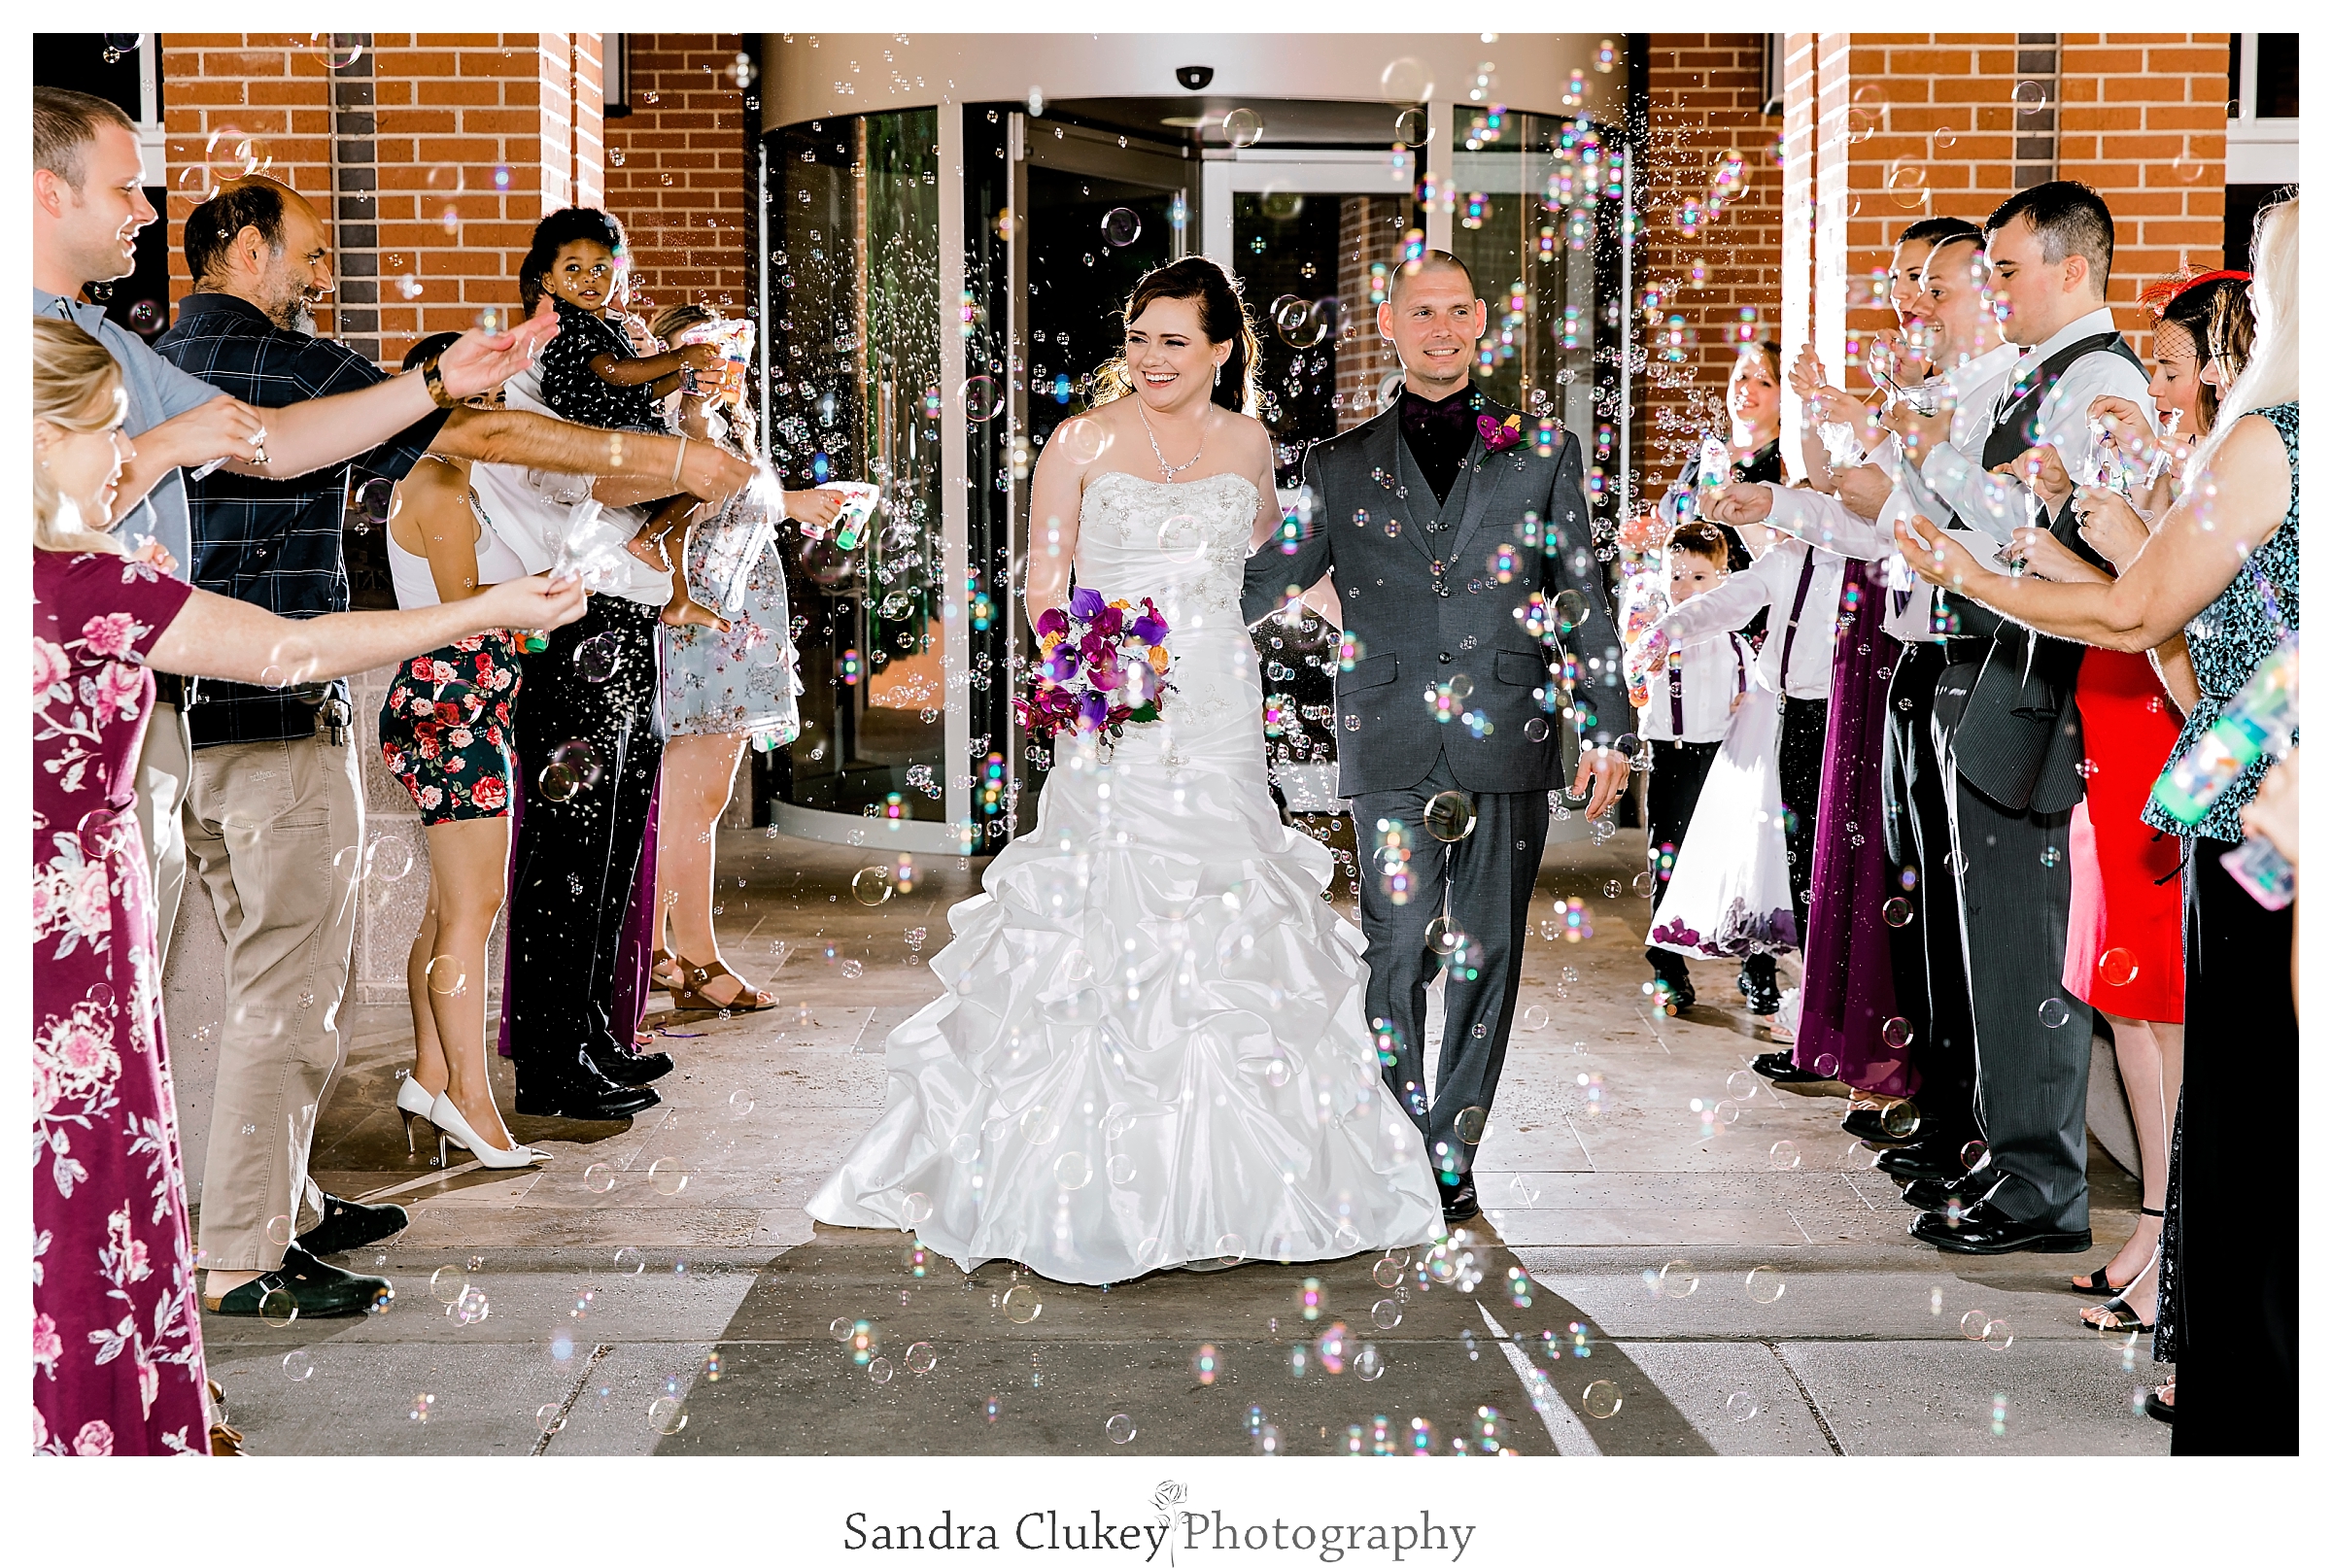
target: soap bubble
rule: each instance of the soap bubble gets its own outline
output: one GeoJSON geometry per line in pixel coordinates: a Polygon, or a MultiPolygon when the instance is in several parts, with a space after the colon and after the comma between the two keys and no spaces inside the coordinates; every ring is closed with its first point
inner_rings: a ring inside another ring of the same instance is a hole
{"type": "Polygon", "coordinates": [[[647,1415],[649,1427],[660,1436],[674,1436],[685,1427],[689,1419],[685,1402],[681,1399],[668,1395],[658,1397],[649,1404],[647,1415]]]}
{"type": "Polygon", "coordinates": [[[1252,109],[1239,108],[1226,113],[1222,124],[1225,139],[1235,150],[1253,146],[1260,140],[1263,129],[1262,118],[1252,109]]]}
{"type": "Polygon", "coordinates": [[[539,1433],[546,1437],[554,1435],[563,1429],[566,1424],[566,1417],[561,1412],[559,1404],[546,1404],[538,1408],[535,1414],[535,1422],[539,1433]]]}
{"type": "Polygon", "coordinates": [[[1444,842],[1455,842],[1467,837],[1474,828],[1476,817],[1473,800],[1463,791],[1448,790],[1437,793],[1427,801],[1423,815],[1423,825],[1434,837],[1444,842]]]}
{"type": "Polygon", "coordinates": [[[1372,1321],[1381,1329],[1389,1329],[1398,1326],[1402,1317],[1401,1307],[1395,1299],[1388,1297],[1379,1300],[1371,1309],[1372,1321]]]}
{"type": "Polygon", "coordinates": [[[273,1327],[290,1327],[298,1317],[299,1312],[296,1300],[288,1289],[279,1286],[266,1289],[259,1304],[259,1316],[273,1327]]]}
{"type": "Polygon", "coordinates": [[[1982,1335],[1983,1342],[1997,1349],[2007,1349],[2013,1344],[2013,1335],[2009,1325],[2005,1319],[1989,1319],[1985,1324],[1982,1335]]]}
{"type": "Polygon", "coordinates": [[[877,865],[864,868],[854,874],[851,884],[851,892],[854,899],[863,904],[876,906],[888,901],[894,895],[893,870],[887,866],[877,865]]]}
{"type": "Polygon", "coordinates": [[[1426,927],[1425,941],[1428,950],[1445,957],[1455,953],[1464,944],[1465,937],[1446,916],[1438,916],[1426,927]]]}
{"type": "Polygon", "coordinates": [[[1375,1381],[1383,1376],[1386,1366],[1384,1355],[1374,1344],[1364,1342],[1354,1355],[1350,1363],[1353,1371],[1362,1381],[1375,1381]]]}
{"type": "Polygon", "coordinates": [[[1751,1270],[1745,1278],[1745,1289],[1750,1300],[1761,1305],[1769,1305],[1780,1299],[1786,1288],[1784,1279],[1778,1270],[1769,1266],[1761,1266],[1751,1270]]]}
{"type": "Polygon", "coordinates": [[[1548,1009],[1540,1005],[1533,1004],[1523,1010],[1521,1020],[1525,1029],[1533,1032],[1541,1031],[1549,1025],[1551,1016],[1548,1009]]]}
{"type": "Polygon", "coordinates": [[[903,1352],[902,1360],[908,1370],[919,1376],[927,1374],[936,1368],[939,1352],[927,1342],[914,1342],[903,1352]]]}
{"type": "Polygon", "coordinates": [[[1406,1275],[1406,1264],[1403,1259],[1390,1253],[1377,1260],[1371,1271],[1371,1278],[1380,1287],[1389,1290],[1394,1288],[1406,1275]]]}
{"type": "Polygon", "coordinates": [[[1813,1064],[1813,1071],[1822,1077],[1835,1078],[1839,1071],[1839,1062],[1835,1054],[1824,1053],[1817,1056],[1813,1064]]]}
{"type": "Polygon", "coordinates": [[[867,1364],[867,1372],[872,1381],[878,1385],[887,1384],[895,1376],[895,1367],[886,1357],[874,1356],[867,1364]]]}
{"type": "Polygon", "coordinates": [[[1744,1390],[1734,1392],[1728,1396],[1724,1408],[1726,1414],[1737,1423],[1746,1422],[1756,1417],[1761,1412],[1756,1397],[1744,1390]]]}
{"type": "Polygon", "coordinates": [[[1726,1087],[1729,1095],[1736,1101],[1744,1101],[1753,1098],[1758,1091],[1761,1081],[1755,1073],[1745,1069],[1735,1072],[1728,1076],[1726,1087]]]}
{"type": "Polygon", "coordinates": [[[676,1196],[684,1189],[689,1179],[689,1173],[677,1159],[665,1158],[653,1162],[649,1168],[648,1175],[652,1186],[660,1195],[676,1196]]]}
{"type": "Polygon", "coordinates": [[[359,487],[355,496],[355,506],[366,523],[386,525],[401,511],[401,494],[394,481],[384,478],[372,478],[359,487]]]}
{"type": "Polygon", "coordinates": [[[637,1247],[624,1246],[617,1249],[612,1259],[613,1273],[637,1276],[644,1272],[644,1255],[637,1247]]]}
{"type": "Polygon", "coordinates": [[[1908,1139],[1916,1134],[1921,1124],[1921,1115],[1915,1104],[1906,1099],[1888,1104],[1881,1109],[1878,1118],[1882,1132],[1894,1139],[1908,1139]]]}
{"type": "Polygon", "coordinates": [[[1479,1143],[1487,1131],[1488,1109],[1480,1107],[1467,1107],[1460,1110],[1455,1119],[1454,1130],[1458,1138],[1468,1143],[1479,1143]]]}
{"type": "Polygon", "coordinates": [[[1101,221],[1101,229],[1105,241],[1113,247],[1120,248],[1134,243],[1141,234],[1142,226],[1139,215],[1129,208],[1117,207],[1107,213],[1101,221]]]}
{"type": "Polygon", "coordinates": [[[1982,1309],[1971,1309],[1960,1321],[1960,1330],[1964,1338],[1970,1341],[1983,1340],[1989,1319],[1988,1315],[1982,1309]]]}
{"type": "Polygon", "coordinates": [[[616,1175],[612,1167],[603,1162],[590,1165],[584,1173],[583,1181],[586,1189],[595,1193],[603,1193],[611,1190],[616,1180],[616,1175]]]}
{"type": "Polygon", "coordinates": [[[1768,1163],[1771,1168],[1777,1170],[1791,1170],[1800,1167],[1801,1157],[1794,1142],[1784,1139],[1773,1143],[1768,1152],[1768,1163]]]}
{"type": "Polygon", "coordinates": [[[907,1194],[902,1207],[902,1221],[907,1228],[911,1229],[928,1220],[934,1210],[934,1201],[923,1192],[913,1191],[907,1194]]]}
{"type": "Polygon", "coordinates": [[[286,1354],[282,1362],[282,1368],[286,1377],[295,1382],[303,1382],[312,1379],[314,1368],[310,1352],[304,1349],[296,1349],[286,1354]]]}
{"type": "Polygon", "coordinates": [[[1588,1384],[1581,1394],[1581,1407],[1589,1416],[1598,1419],[1607,1419],[1619,1413],[1623,1403],[1623,1396],[1615,1383],[1607,1380],[1597,1380],[1588,1384]]]}
{"type": "Polygon", "coordinates": [[[292,1223],[289,1215],[279,1214],[268,1220],[264,1228],[267,1239],[276,1245],[289,1245],[293,1236],[292,1223]]]}
{"type": "Polygon", "coordinates": [[[958,400],[967,419],[976,422],[985,422],[995,417],[1004,407],[1004,392],[992,378],[984,375],[976,375],[964,380],[958,391],[958,400]]]}
{"type": "Polygon", "coordinates": [[[1137,1425],[1130,1415],[1120,1413],[1110,1416],[1105,1424],[1105,1432],[1111,1443],[1122,1446],[1133,1441],[1137,1435],[1137,1425]]]}
{"type": "Polygon", "coordinates": [[[1393,123],[1393,144],[1399,147],[1413,149],[1424,147],[1431,140],[1433,128],[1429,113],[1421,109],[1411,108],[1402,110],[1395,116],[1393,123]]]}
{"type": "Polygon", "coordinates": [[[1388,103],[1416,104],[1429,101],[1433,96],[1434,83],[1430,71],[1420,59],[1408,55],[1393,59],[1384,67],[1380,77],[1380,94],[1388,103]]]}
{"type": "Polygon", "coordinates": [[[2098,965],[2100,976],[2107,984],[2117,987],[2127,986],[2135,980],[2139,971],[2139,965],[2135,955],[2125,948],[2116,947],[2106,950],[2101,956],[2098,965]]]}
{"type": "Polygon", "coordinates": [[[830,1322],[829,1329],[830,1336],[840,1342],[848,1342],[854,1335],[854,1321],[846,1317],[837,1317],[830,1322]]]}
{"type": "Polygon", "coordinates": [[[741,1118],[749,1115],[756,1109],[756,1102],[749,1090],[739,1089],[733,1092],[729,1099],[730,1113],[735,1117],[741,1118]]]}
{"type": "Polygon", "coordinates": [[[1886,901],[1882,907],[1882,916],[1888,926],[1899,928],[1905,926],[1912,920],[1914,913],[1910,901],[1900,896],[1886,901]]]}
{"type": "Polygon", "coordinates": [[[1965,1169],[1973,1172],[1983,1169],[1990,1163],[1990,1153],[1987,1145],[1982,1140],[1973,1140],[1965,1144],[1960,1152],[1960,1158],[1965,1169]]]}
{"type": "Polygon", "coordinates": [[[1890,1049],[1899,1051],[1907,1049],[1914,1037],[1914,1031],[1907,1019],[1899,1016],[1890,1018],[1882,1025],[1881,1034],[1882,1042],[1890,1049]]]}
{"type": "Polygon", "coordinates": [[[463,1291],[468,1287],[462,1269],[455,1265],[444,1265],[433,1271],[429,1280],[430,1295],[438,1302],[449,1306],[457,1302],[463,1291]]]}
{"type": "Polygon", "coordinates": [[[2025,80],[2018,83],[2012,93],[2012,100],[2019,115],[2029,116],[2040,112],[2046,107],[2048,100],[2048,91],[2045,84],[2033,80],[2025,80]]]}
{"type": "Polygon", "coordinates": [[[1044,1308],[1034,1285],[1023,1283],[1007,1290],[1002,1301],[1003,1310],[1012,1322],[1024,1325],[1036,1321],[1044,1308]]]}
{"type": "Polygon", "coordinates": [[[1657,1278],[1660,1294],[1674,1299],[1683,1299],[1695,1293],[1699,1282],[1696,1272],[1685,1260],[1675,1260],[1663,1265],[1657,1278]]]}
{"type": "Polygon", "coordinates": [[[1056,1184],[1064,1191],[1076,1191],[1089,1184],[1092,1173],[1090,1163],[1086,1155],[1080,1150],[1070,1150],[1061,1155],[1054,1163],[1053,1174],[1056,1184]]]}
{"type": "Polygon", "coordinates": [[[2061,998],[2049,997],[2040,1002],[2038,1010],[2039,1021],[2046,1028],[2054,1029],[2063,1027],[2071,1019],[2071,1008],[2061,998]]]}
{"type": "Polygon", "coordinates": [[[1552,732],[1546,718],[1534,715],[1525,723],[1524,732],[1526,738],[1534,742],[1544,742],[1552,732]]]}

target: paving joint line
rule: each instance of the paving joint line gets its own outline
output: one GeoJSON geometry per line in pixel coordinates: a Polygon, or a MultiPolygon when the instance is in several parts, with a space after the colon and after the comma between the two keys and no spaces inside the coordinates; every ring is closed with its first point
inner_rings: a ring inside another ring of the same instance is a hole
{"type": "Polygon", "coordinates": [[[1845,1451],[1805,1383],[1775,1343],[1768,1339],[1758,1342],[1765,1345],[1790,1378],[1835,1456],[1845,1457],[1845,1451]]]}
{"type": "Polygon", "coordinates": [[[589,1381],[593,1371],[616,1346],[612,1344],[602,1343],[597,1345],[581,1372],[576,1383],[560,1407],[548,1429],[540,1432],[529,1457],[543,1456],[554,1436],[565,1427],[567,1417],[589,1381]]]}

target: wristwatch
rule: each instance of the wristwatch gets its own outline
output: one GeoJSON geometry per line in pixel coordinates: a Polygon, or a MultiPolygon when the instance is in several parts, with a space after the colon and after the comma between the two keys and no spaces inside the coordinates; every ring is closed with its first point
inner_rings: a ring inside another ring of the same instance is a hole
{"type": "Polygon", "coordinates": [[[440,408],[453,409],[463,406],[463,400],[450,394],[444,384],[439,364],[439,356],[431,355],[421,363],[420,372],[432,402],[440,408]]]}

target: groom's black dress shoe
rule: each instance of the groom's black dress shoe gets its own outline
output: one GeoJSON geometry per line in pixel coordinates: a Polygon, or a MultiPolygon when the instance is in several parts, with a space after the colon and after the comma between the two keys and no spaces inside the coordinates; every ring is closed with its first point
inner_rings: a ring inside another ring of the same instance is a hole
{"type": "Polygon", "coordinates": [[[1907,1146],[1916,1141],[1918,1127],[1915,1108],[1911,1112],[1911,1131],[1900,1135],[1890,1133],[1885,1129],[1882,1111],[1875,1106],[1861,1105],[1850,1110],[1841,1122],[1841,1130],[1850,1136],[1874,1146],[1892,1149],[1907,1146]]]}
{"type": "Polygon", "coordinates": [[[395,1205],[367,1206],[325,1194],[323,1203],[324,1218],[317,1226],[297,1237],[298,1247],[315,1256],[353,1250],[395,1235],[408,1225],[408,1211],[395,1205]]]}
{"type": "Polygon", "coordinates": [[[586,1057],[600,1073],[613,1083],[629,1088],[637,1088],[669,1074],[675,1062],[669,1052],[627,1051],[601,1040],[586,1042],[584,1049],[586,1057]]]}
{"type": "Polygon", "coordinates": [[[1445,1222],[1451,1223],[1478,1217],[1480,1210],[1472,1176],[1469,1172],[1459,1176],[1456,1186],[1444,1186],[1442,1193],[1442,1207],[1445,1222]]]}
{"type": "Polygon", "coordinates": [[[2060,1253],[2087,1251],[2093,1244],[2091,1229],[2061,1230],[2043,1221],[2014,1220],[1987,1201],[1965,1212],[1955,1226],[1943,1214],[1922,1213],[1910,1224],[1909,1235],[1943,1250],[1966,1254],[1988,1255],[2026,1250],[2060,1253]]]}

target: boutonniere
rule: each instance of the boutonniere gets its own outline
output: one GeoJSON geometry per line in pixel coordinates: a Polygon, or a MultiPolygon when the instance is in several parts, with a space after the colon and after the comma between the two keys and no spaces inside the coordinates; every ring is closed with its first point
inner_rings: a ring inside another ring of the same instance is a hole
{"type": "Polygon", "coordinates": [[[1490,415],[1484,414],[1477,417],[1477,431],[1487,452],[1493,454],[1508,450],[1520,444],[1523,438],[1520,414],[1511,414],[1501,423],[1490,415]]]}

